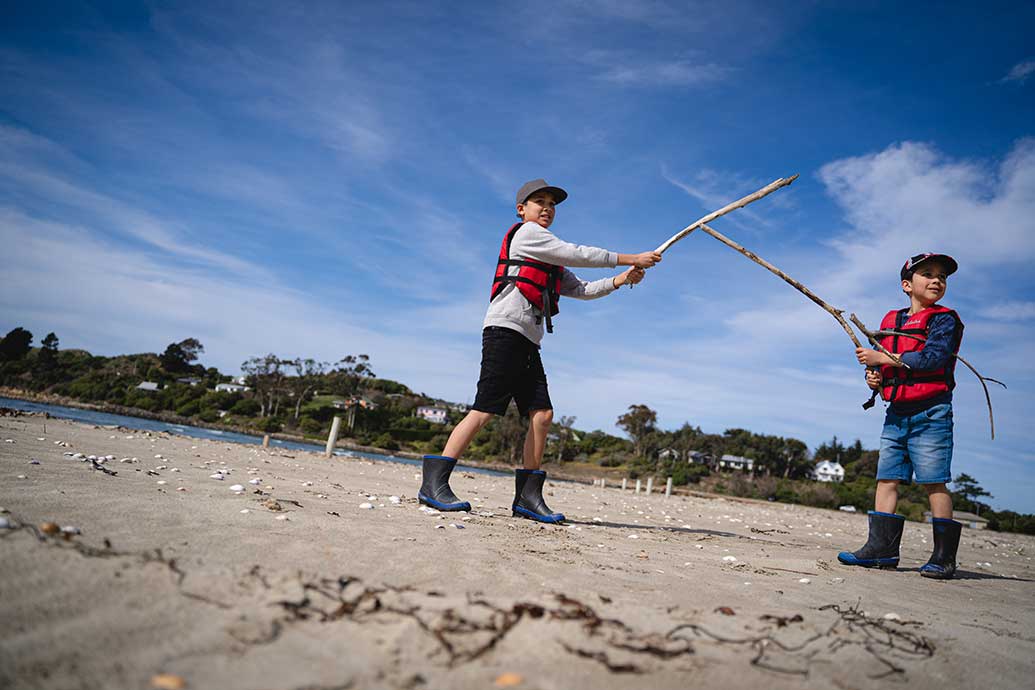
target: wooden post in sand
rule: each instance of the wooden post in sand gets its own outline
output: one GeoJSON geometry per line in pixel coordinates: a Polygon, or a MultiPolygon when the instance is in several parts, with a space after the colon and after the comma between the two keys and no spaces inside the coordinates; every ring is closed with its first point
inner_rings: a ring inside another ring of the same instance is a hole
{"type": "Polygon", "coordinates": [[[622,481],[621,488],[623,491],[627,490],[627,478],[623,478],[622,481]]]}
{"type": "Polygon", "coordinates": [[[270,435],[268,434],[263,435],[262,446],[264,448],[268,448],[270,444],[270,435]]]}
{"type": "Polygon", "coordinates": [[[653,476],[647,478],[646,491],[647,494],[651,494],[653,489],[653,476]]]}
{"type": "Polygon", "coordinates": [[[672,477],[668,477],[666,482],[665,497],[671,497],[673,482],[672,477]]]}
{"type": "Polygon", "coordinates": [[[642,480],[638,479],[636,481],[634,493],[639,494],[641,490],[641,481],[642,480]]]}
{"type": "Polygon", "coordinates": [[[341,416],[334,416],[331,429],[328,438],[325,450],[325,457],[331,457],[332,453],[337,441],[341,423],[341,416]]]}
{"type": "Polygon", "coordinates": [[[602,489],[605,488],[606,483],[606,479],[605,478],[601,478],[600,482],[600,486],[602,489]]]}

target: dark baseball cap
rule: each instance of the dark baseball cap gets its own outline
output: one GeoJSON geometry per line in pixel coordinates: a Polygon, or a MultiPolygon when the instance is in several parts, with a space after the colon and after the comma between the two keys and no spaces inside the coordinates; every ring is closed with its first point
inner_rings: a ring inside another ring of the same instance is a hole
{"type": "Polygon", "coordinates": [[[947,270],[946,275],[950,275],[957,271],[958,265],[956,261],[951,257],[945,254],[929,253],[923,253],[910,257],[905,263],[900,272],[901,280],[909,280],[919,265],[927,261],[935,259],[939,260],[945,265],[947,270]]]}
{"type": "Polygon", "coordinates": [[[568,196],[567,192],[561,188],[549,185],[545,180],[540,178],[527,182],[521,186],[516,195],[516,204],[523,204],[531,196],[535,193],[541,191],[549,191],[553,196],[557,204],[563,202],[568,196]]]}

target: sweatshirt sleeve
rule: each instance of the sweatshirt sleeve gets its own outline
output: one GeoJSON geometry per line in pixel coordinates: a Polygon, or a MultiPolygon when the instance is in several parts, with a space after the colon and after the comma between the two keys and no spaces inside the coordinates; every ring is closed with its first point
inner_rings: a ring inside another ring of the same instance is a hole
{"type": "Polygon", "coordinates": [[[562,277],[560,295],[585,300],[596,299],[610,294],[616,290],[613,277],[608,277],[594,281],[587,281],[583,280],[569,270],[565,269],[562,277]]]}
{"type": "Polygon", "coordinates": [[[956,319],[950,314],[945,313],[932,316],[926,341],[920,350],[905,353],[901,355],[901,360],[911,369],[918,371],[926,371],[939,369],[948,364],[953,348],[953,339],[956,329],[956,319]]]}
{"type": "Polygon", "coordinates": [[[615,267],[619,261],[617,253],[595,247],[571,244],[560,239],[546,229],[533,222],[526,222],[515,235],[511,247],[511,258],[525,258],[556,265],[589,268],[615,267]]]}

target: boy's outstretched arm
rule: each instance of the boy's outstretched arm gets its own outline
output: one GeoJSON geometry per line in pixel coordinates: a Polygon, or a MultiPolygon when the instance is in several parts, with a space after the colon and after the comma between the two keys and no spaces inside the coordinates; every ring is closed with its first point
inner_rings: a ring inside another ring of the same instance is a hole
{"type": "Polygon", "coordinates": [[[617,265],[621,265],[632,266],[643,269],[652,267],[662,260],[662,255],[656,251],[649,251],[636,254],[618,254],[618,260],[617,265]]]}
{"type": "Polygon", "coordinates": [[[645,275],[645,271],[643,268],[633,267],[613,278],[613,284],[616,290],[626,284],[632,285],[637,284],[642,281],[645,275]]]}

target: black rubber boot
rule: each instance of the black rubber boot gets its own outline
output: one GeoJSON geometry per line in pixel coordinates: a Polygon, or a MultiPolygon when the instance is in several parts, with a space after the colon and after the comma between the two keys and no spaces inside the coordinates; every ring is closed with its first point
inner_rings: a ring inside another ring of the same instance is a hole
{"type": "Polygon", "coordinates": [[[545,503],[542,492],[546,476],[545,471],[537,470],[517,469],[515,499],[512,507],[514,516],[523,517],[547,523],[561,523],[565,518],[563,514],[553,512],[545,503]]]}
{"type": "Polygon", "coordinates": [[[422,484],[418,494],[419,502],[441,511],[471,511],[471,503],[458,499],[449,487],[449,477],[456,464],[457,460],[446,456],[423,455],[422,484]]]}
{"type": "Polygon", "coordinates": [[[899,549],[905,521],[903,516],[875,511],[869,511],[869,531],[867,543],[860,549],[854,552],[840,552],[837,559],[843,564],[866,567],[877,567],[894,569],[899,563],[899,549]]]}
{"type": "Polygon", "coordinates": [[[951,579],[956,571],[956,558],[963,524],[952,519],[938,518],[932,518],[934,549],[928,563],[920,568],[920,574],[925,577],[937,579],[951,579]]]}

